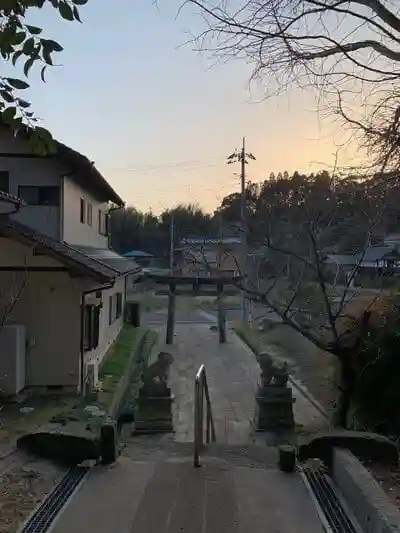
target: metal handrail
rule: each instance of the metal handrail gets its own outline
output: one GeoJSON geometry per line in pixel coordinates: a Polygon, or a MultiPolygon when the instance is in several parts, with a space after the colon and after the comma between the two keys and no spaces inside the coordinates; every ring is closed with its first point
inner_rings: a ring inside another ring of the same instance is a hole
{"type": "Polygon", "coordinates": [[[194,416],[194,467],[200,467],[200,451],[203,446],[204,416],[204,397],[206,400],[206,443],[215,442],[216,440],[216,435],[214,423],[212,415],[211,403],[209,393],[205,368],[203,363],[196,374],[195,381],[194,416]]]}

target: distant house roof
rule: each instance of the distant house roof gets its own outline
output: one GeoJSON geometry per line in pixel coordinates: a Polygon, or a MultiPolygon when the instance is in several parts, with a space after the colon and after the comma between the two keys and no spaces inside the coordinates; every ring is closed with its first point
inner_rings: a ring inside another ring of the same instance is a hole
{"type": "MultiPolygon", "coordinates": [[[[92,188],[99,196],[104,201],[109,201],[121,207],[125,205],[122,199],[111,186],[104,177],[89,159],[84,155],[56,140],[55,141],[57,152],[44,157],[53,158],[57,158],[67,166],[71,172],[70,177],[84,188],[92,188]]],[[[17,135],[20,139],[25,139],[30,135],[31,131],[28,127],[24,130],[20,130],[17,135]]],[[[9,130],[9,126],[3,123],[0,125],[5,129],[9,130]]]]}
{"type": "Polygon", "coordinates": [[[367,263],[376,262],[385,259],[399,259],[400,255],[389,246],[382,246],[378,245],[369,247],[363,252],[354,255],[348,254],[329,254],[326,260],[343,266],[356,266],[358,263],[361,267],[367,263]]]}
{"type": "Polygon", "coordinates": [[[4,201],[5,202],[10,203],[16,206],[21,206],[26,205],[24,201],[21,199],[15,196],[9,194],[2,191],[0,191],[0,201],[4,201]]]}
{"type": "Polygon", "coordinates": [[[129,257],[136,258],[150,258],[154,257],[153,255],[144,251],[138,250],[133,250],[123,254],[123,256],[129,258],[129,257]]]}
{"type": "Polygon", "coordinates": [[[386,236],[383,242],[384,245],[391,245],[395,244],[399,245],[400,243],[400,233],[393,233],[386,236]]]}
{"type": "Polygon", "coordinates": [[[113,250],[80,245],[76,245],[75,248],[89,257],[106,265],[121,275],[138,273],[141,271],[141,267],[133,260],[120,255],[113,250]]]}
{"type": "Polygon", "coordinates": [[[334,263],[339,265],[348,266],[352,266],[356,265],[359,259],[359,255],[337,254],[329,254],[328,253],[326,261],[334,263]]]}
{"type": "Polygon", "coordinates": [[[391,248],[393,247],[387,246],[372,246],[367,248],[364,253],[358,254],[358,258],[363,260],[361,262],[369,262],[378,261],[384,259],[388,259],[392,258],[395,259],[400,257],[398,253],[391,248]]]}
{"type": "Polygon", "coordinates": [[[212,237],[198,236],[193,236],[187,237],[181,240],[181,246],[186,244],[187,245],[195,245],[218,244],[240,244],[241,240],[240,236],[235,235],[235,236],[212,237]]]}
{"type": "MultiPolygon", "coordinates": [[[[73,269],[100,280],[102,282],[109,282],[123,274],[127,273],[110,266],[103,259],[99,260],[84,253],[77,248],[60,241],[55,240],[34,230],[31,228],[5,216],[0,218],[0,236],[8,238],[14,238],[23,243],[33,243],[37,245],[40,250],[44,250],[47,255],[56,259],[73,269]]],[[[137,274],[141,269],[135,263],[137,274]]]]}

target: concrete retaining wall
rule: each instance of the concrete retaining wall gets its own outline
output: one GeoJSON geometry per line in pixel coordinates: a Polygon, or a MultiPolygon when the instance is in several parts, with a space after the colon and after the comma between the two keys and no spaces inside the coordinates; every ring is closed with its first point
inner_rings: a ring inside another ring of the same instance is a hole
{"type": "Polygon", "coordinates": [[[333,467],[333,479],[349,505],[357,519],[364,533],[400,533],[400,510],[391,502],[386,494],[373,477],[360,462],[350,451],[338,448],[334,450],[333,467]]]}

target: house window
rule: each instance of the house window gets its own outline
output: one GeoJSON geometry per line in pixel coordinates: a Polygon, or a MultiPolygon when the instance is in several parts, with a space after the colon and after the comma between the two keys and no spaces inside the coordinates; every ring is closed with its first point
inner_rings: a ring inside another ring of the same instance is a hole
{"type": "Polygon", "coordinates": [[[84,224],[86,220],[86,203],[84,198],[81,198],[80,201],[80,222],[84,224]]]}
{"type": "Polygon", "coordinates": [[[88,225],[92,226],[93,220],[92,221],[93,216],[92,209],[92,204],[88,202],[87,205],[87,221],[88,225]]]}
{"type": "Polygon", "coordinates": [[[9,172],[7,171],[0,171],[0,191],[7,193],[11,192],[10,191],[9,182],[9,172]]]}
{"type": "Polygon", "coordinates": [[[105,234],[108,235],[109,235],[110,220],[110,216],[109,213],[106,213],[105,216],[105,234]]]}
{"type": "Polygon", "coordinates": [[[18,196],[23,200],[29,205],[54,206],[60,206],[60,188],[56,186],[18,186],[18,196]]]}
{"type": "Polygon", "coordinates": [[[93,350],[97,348],[99,343],[100,316],[101,307],[100,305],[86,305],[84,308],[84,324],[83,337],[84,347],[85,351],[89,351],[93,350]]]}
{"type": "Polygon", "coordinates": [[[108,229],[109,223],[108,221],[109,215],[105,213],[101,210],[99,210],[98,213],[98,230],[100,234],[105,236],[108,235],[108,229]]]}
{"type": "Polygon", "coordinates": [[[121,317],[122,313],[122,292],[121,294],[120,292],[113,295],[109,296],[109,325],[110,325],[117,319],[121,317]]]}
{"type": "Polygon", "coordinates": [[[120,292],[116,294],[116,319],[120,318],[122,313],[122,292],[121,294],[120,292]]]}
{"type": "Polygon", "coordinates": [[[109,325],[111,325],[113,321],[113,296],[109,296],[109,325]]]}

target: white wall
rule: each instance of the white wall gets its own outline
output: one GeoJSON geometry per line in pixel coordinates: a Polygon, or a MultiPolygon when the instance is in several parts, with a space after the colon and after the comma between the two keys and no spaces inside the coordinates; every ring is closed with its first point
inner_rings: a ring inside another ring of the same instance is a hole
{"type": "MultiPolygon", "coordinates": [[[[56,160],[51,159],[24,157],[15,157],[15,155],[22,154],[27,154],[29,151],[26,143],[16,138],[7,131],[0,129],[0,170],[7,170],[10,174],[10,188],[9,193],[18,197],[18,185],[24,185],[61,186],[61,176],[66,172],[56,160]],[[14,154],[7,157],[3,154],[14,154]]],[[[26,206],[17,214],[13,216],[21,222],[30,226],[39,231],[50,235],[55,238],[59,238],[60,232],[60,211],[59,207],[51,206],[26,206]]]]}
{"type": "MultiPolygon", "coordinates": [[[[80,322],[80,283],[77,278],[72,278],[65,272],[26,272],[0,272],[0,318],[6,314],[8,323],[22,324],[26,326],[27,336],[26,374],[27,372],[27,387],[61,386],[76,390],[79,384],[80,322]],[[10,309],[11,298],[15,298],[15,305],[10,309]]],[[[56,261],[45,256],[32,256],[32,249],[10,240],[0,238],[0,266],[18,266],[18,264],[29,266],[41,267],[63,266],[56,261]]]]}
{"type": "MultiPolygon", "coordinates": [[[[78,390],[80,382],[81,342],[81,304],[83,291],[101,288],[100,284],[87,278],[72,277],[66,272],[31,272],[27,270],[20,272],[0,272],[0,320],[7,313],[7,323],[22,324],[26,327],[28,341],[27,360],[27,387],[60,386],[78,390]],[[17,303],[6,313],[13,298],[17,303]]],[[[95,377],[97,381],[98,367],[123,326],[123,313],[125,302],[125,277],[116,280],[112,288],[102,290],[102,299],[103,305],[100,315],[99,346],[94,350],[86,352],[84,358],[85,365],[92,363],[95,367],[95,377]],[[109,325],[109,296],[122,292],[122,312],[119,318],[109,325]]],[[[34,256],[35,246],[25,246],[10,239],[0,238],[0,267],[64,267],[58,261],[43,255],[34,256]]],[[[91,304],[96,296],[94,292],[85,296],[85,303],[91,304]]]]}
{"type": "MultiPolygon", "coordinates": [[[[103,306],[100,315],[100,321],[99,344],[96,349],[85,353],[85,364],[93,364],[95,369],[95,379],[98,380],[98,369],[105,355],[123,327],[124,318],[125,294],[125,277],[116,280],[115,284],[113,288],[102,291],[102,300],[103,306]],[[119,292],[121,292],[123,297],[122,306],[122,315],[110,325],[109,322],[109,296],[114,295],[119,292]]],[[[88,305],[95,299],[95,293],[85,296],[85,301],[88,305]]]]}
{"type": "Polygon", "coordinates": [[[108,211],[108,204],[100,202],[89,193],[83,189],[71,179],[66,176],[63,183],[64,210],[63,221],[63,240],[70,244],[84,245],[102,248],[108,248],[108,237],[99,233],[98,213],[100,209],[105,213],[108,211]],[[80,202],[81,198],[85,198],[86,206],[85,224],[80,222],[80,202]],[[87,223],[87,204],[89,201],[92,206],[92,226],[87,223]]]}

